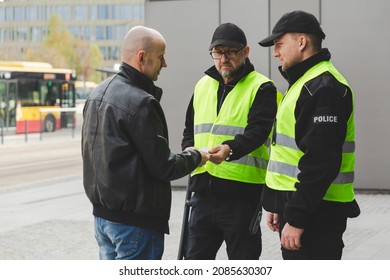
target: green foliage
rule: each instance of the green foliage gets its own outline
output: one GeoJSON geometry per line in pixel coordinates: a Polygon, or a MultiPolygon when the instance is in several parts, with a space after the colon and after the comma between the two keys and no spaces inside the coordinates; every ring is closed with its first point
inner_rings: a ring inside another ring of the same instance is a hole
{"type": "Polygon", "coordinates": [[[58,68],[71,68],[76,70],[78,78],[98,82],[100,81],[100,73],[94,70],[101,66],[103,59],[98,46],[83,39],[76,39],[67,28],[61,19],[58,15],[53,15],[49,20],[48,27],[48,31],[47,35],[43,41],[39,50],[34,51],[30,50],[26,50],[26,58],[31,61],[42,61],[47,62],[58,68]]]}

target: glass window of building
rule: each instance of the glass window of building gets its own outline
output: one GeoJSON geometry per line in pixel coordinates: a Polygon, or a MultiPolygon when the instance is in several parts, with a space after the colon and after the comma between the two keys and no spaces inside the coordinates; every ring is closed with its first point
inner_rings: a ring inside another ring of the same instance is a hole
{"type": "Polygon", "coordinates": [[[60,16],[63,19],[61,20],[69,21],[71,18],[70,6],[58,6],[57,8],[57,12],[60,16]]]}
{"type": "Polygon", "coordinates": [[[113,38],[113,27],[111,26],[107,26],[106,29],[106,39],[108,40],[112,40],[113,38]]]}
{"type": "Polygon", "coordinates": [[[81,37],[80,29],[79,28],[81,27],[77,26],[69,26],[69,28],[68,26],[69,30],[74,37],[77,38],[81,37]]]}
{"type": "Polygon", "coordinates": [[[8,29],[0,29],[0,42],[4,42],[8,41],[8,29]]]}
{"type": "Polygon", "coordinates": [[[56,7],[54,6],[46,6],[46,20],[50,20],[48,19],[50,18],[52,14],[58,14],[57,10],[56,12],[56,7]]]}
{"type": "Polygon", "coordinates": [[[5,9],[2,7],[0,7],[0,22],[5,21],[5,9]]]}
{"type": "Polygon", "coordinates": [[[14,19],[14,8],[12,7],[6,7],[6,15],[5,20],[8,21],[13,21],[14,19]]]}
{"type": "Polygon", "coordinates": [[[106,48],[102,46],[100,47],[99,48],[104,60],[107,60],[106,48]]]}
{"type": "Polygon", "coordinates": [[[90,16],[89,16],[91,20],[93,20],[97,19],[97,6],[93,5],[91,6],[90,7],[90,16]]]}
{"type": "Polygon", "coordinates": [[[20,21],[24,20],[24,7],[22,7],[18,6],[20,7],[15,7],[14,10],[14,20],[16,21],[20,21]]]}
{"type": "Polygon", "coordinates": [[[44,6],[39,6],[38,9],[38,20],[45,21],[46,21],[48,17],[47,16],[47,8],[44,6]]]}
{"type": "Polygon", "coordinates": [[[144,5],[140,4],[133,4],[133,19],[138,20],[145,18],[144,17],[144,5]]]}
{"type": "Polygon", "coordinates": [[[84,39],[89,40],[91,39],[91,30],[90,26],[85,26],[84,29],[84,34],[83,32],[84,36],[84,39]]]}
{"type": "Polygon", "coordinates": [[[113,27],[113,39],[118,40],[122,40],[122,39],[127,32],[128,30],[127,31],[127,26],[123,25],[117,25],[113,27]]]}
{"type": "Polygon", "coordinates": [[[28,6],[30,7],[26,7],[26,20],[29,21],[34,21],[38,20],[38,10],[37,6],[28,6]]]}
{"type": "Polygon", "coordinates": [[[108,47],[108,59],[111,60],[118,60],[119,56],[119,48],[114,46],[110,46],[112,47],[108,47]]]}
{"type": "Polygon", "coordinates": [[[79,5],[75,6],[75,12],[74,19],[77,20],[85,20],[89,17],[87,17],[88,12],[87,12],[88,10],[86,5],[79,5]]]}
{"type": "MultiPolygon", "coordinates": [[[[113,33],[113,38],[115,39],[119,39],[120,37],[119,38],[120,34],[120,26],[116,25],[114,26],[113,27],[113,31],[112,29],[113,33]]],[[[125,34],[122,34],[122,39],[124,35],[125,34]]]]}
{"type": "Polygon", "coordinates": [[[131,14],[132,9],[132,5],[130,4],[120,4],[122,5],[117,5],[118,11],[117,13],[118,19],[128,19],[131,14]]]}
{"type": "Polygon", "coordinates": [[[110,10],[111,10],[111,14],[110,18],[112,19],[116,19],[117,17],[117,5],[111,5],[110,10]]]}
{"type": "Polygon", "coordinates": [[[31,30],[31,41],[35,42],[39,42],[43,40],[42,35],[42,28],[38,27],[32,27],[31,30]]]}
{"type": "Polygon", "coordinates": [[[104,40],[105,38],[105,28],[102,26],[96,26],[96,38],[94,39],[99,40],[104,40]]]}
{"type": "Polygon", "coordinates": [[[101,19],[109,19],[109,6],[107,5],[98,5],[98,12],[97,16],[99,16],[96,18],[101,19]]]}
{"type": "Polygon", "coordinates": [[[29,40],[28,39],[28,36],[29,32],[27,31],[29,31],[27,27],[16,27],[14,28],[15,36],[16,40],[20,42],[29,40]]]}

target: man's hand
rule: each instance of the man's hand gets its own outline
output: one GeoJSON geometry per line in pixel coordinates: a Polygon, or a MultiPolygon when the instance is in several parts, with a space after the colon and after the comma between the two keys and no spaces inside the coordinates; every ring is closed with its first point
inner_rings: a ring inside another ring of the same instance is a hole
{"type": "Polygon", "coordinates": [[[229,155],[231,150],[229,146],[226,144],[220,145],[222,144],[220,144],[209,149],[208,153],[210,154],[210,161],[214,163],[215,164],[219,164],[223,162],[229,155]]]}
{"type": "Polygon", "coordinates": [[[205,152],[202,150],[198,150],[201,154],[202,155],[202,159],[198,166],[199,167],[203,166],[210,158],[210,154],[206,152],[205,152]]]}
{"type": "Polygon", "coordinates": [[[210,154],[207,151],[207,149],[194,149],[196,148],[192,146],[190,147],[185,148],[185,151],[194,150],[198,150],[200,153],[202,157],[201,161],[198,166],[199,167],[203,166],[210,158],[210,154]]]}
{"type": "Polygon", "coordinates": [[[292,226],[287,223],[286,223],[282,231],[281,238],[281,244],[285,249],[290,250],[299,250],[301,247],[301,235],[303,234],[304,230],[304,229],[297,228],[292,226]]]}

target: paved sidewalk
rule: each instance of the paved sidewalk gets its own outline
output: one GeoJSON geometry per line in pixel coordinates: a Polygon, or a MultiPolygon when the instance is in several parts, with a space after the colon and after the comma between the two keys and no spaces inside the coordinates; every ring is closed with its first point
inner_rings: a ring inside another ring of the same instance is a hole
{"type": "MultiPolygon", "coordinates": [[[[345,249],[343,255],[343,260],[390,260],[390,224],[390,194],[375,194],[373,193],[357,192],[356,197],[361,209],[361,215],[356,218],[348,220],[348,225],[344,237],[345,249]]],[[[179,239],[185,191],[174,191],[173,196],[172,217],[171,222],[172,236],[167,238],[166,250],[164,256],[165,259],[174,259],[177,254],[177,243],[179,239]],[[175,212],[180,211],[180,216],[175,212]]],[[[262,220],[261,225],[263,236],[263,250],[260,259],[269,260],[281,260],[281,255],[278,234],[270,231],[265,223],[265,219],[262,220]]],[[[227,259],[223,247],[219,252],[218,259],[227,259]]]]}
{"type": "MultiPolygon", "coordinates": [[[[96,243],[93,234],[93,220],[91,206],[84,193],[81,176],[80,173],[42,182],[9,188],[0,188],[0,260],[98,260],[98,253],[96,243]]],[[[390,193],[385,194],[357,192],[357,200],[361,209],[361,216],[349,220],[344,240],[346,246],[343,256],[343,260],[390,260],[390,193]]],[[[163,260],[176,260],[182,220],[185,193],[184,188],[174,188],[170,224],[171,234],[166,236],[165,249],[163,260]]],[[[48,145],[49,142],[64,141],[73,146],[80,138],[79,131],[73,139],[69,131],[63,131],[67,135],[61,135],[58,139],[54,134],[45,136],[41,142],[38,135],[31,135],[25,144],[23,135],[9,135],[5,137],[5,143],[0,146],[0,150],[20,145],[28,145],[32,147],[36,145],[48,145]]],[[[281,258],[278,234],[271,232],[262,220],[263,243],[262,260],[277,260],[281,258]]],[[[222,260],[227,258],[225,251],[222,247],[217,257],[222,260]]]]}
{"type": "MultiPolygon", "coordinates": [[[[19,187],[0,189],[0,249],[0,260],[12,259],[17,260],[98,260],[98,251],[93,235],[93,228],[91,207],[83,191],[81,176],[73,176],[32,185],[26,185],[19,187]]],[[[390,260],[390,242],[388,237],[390,233],[390,194],[376,194],[358,193],[357,197],[362,213],[360,217],[349,220],[348,227],[345,236],[346,247],[343,258],[345,260],[390,260]]],[[[170,224],[171,234],[166,236],[166,245],[163,260],[175,260],[177,256],[178,245],[180,234],[185,193],[183,189],[174,189],[173,194],[173,201],[170,224]]],[[[261,259],[268,260],[281,260],[278,235],[267,229],[263,220],[262,224],[263,236],[263,251],[261,259]]],[[[218,259],[226,260],[226,254],[223,247],[219,252],[218,259]]]]}

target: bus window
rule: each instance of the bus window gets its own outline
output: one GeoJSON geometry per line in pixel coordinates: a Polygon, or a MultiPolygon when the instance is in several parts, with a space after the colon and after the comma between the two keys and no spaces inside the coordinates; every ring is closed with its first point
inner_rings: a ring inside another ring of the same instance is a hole
{"type": "Polygon", "coordinates": [[[75,91],[74,84],[68,84],[68,91],[69,103],[69,107],[75,107],[76,101],[75,91]]]}
{"type": "Polygon", "coordinates": [[[20,100],[22,106],[38,106],[40,105],[39,90],[35,81],[24,80],[20,80],[19,85],[19,102],[20,100]]]}
{"type": "Polygon", "coordinates": [[[0,125],[4,125],[6,128],[15,126],[16,122],[16,84],[12,82],[7,83],[5,82],[0,82],[0,118],[3,123],[0,124],[0,125]]]}
{"type": "Polygon", "coordinates": [[[74,93],[72,89],[69,85],[68,83],[63,83],[61,84],[62,94],[62,107],[74,107],[74,93]]]}
{"type": "Polygon", "coordinates": [[[1,124],[0,125],[4,124],[5,125],[6,116],[7,108],[7,103],[8,97],[7,99],[6,85],[7,87],[6,83],[0,83],[0,122],[3,121],[5,122],[1,124]]]}
{"type": "Polygon", "coordinates": [[[8,127],[12,127],[16,126],[16,112],[17,102],[16,104],[17,96],[17,92],[16,83],[13,82],[8,84],[8,118],[7,123],[8,127]]]}
{"type": "Polygon", "coordinates": [[[45,106],[58,106],[60,105],[58,101],[59,99],[59,95],[58,86],[57,84],[53,82],[50,82],[46,84],[45,84],[43,88],[42,85],[41,86],[41,93],[44,87],[45,94],[42,93],[42,94],[44,98],[45,102],[44,101],[45,106]]]}

